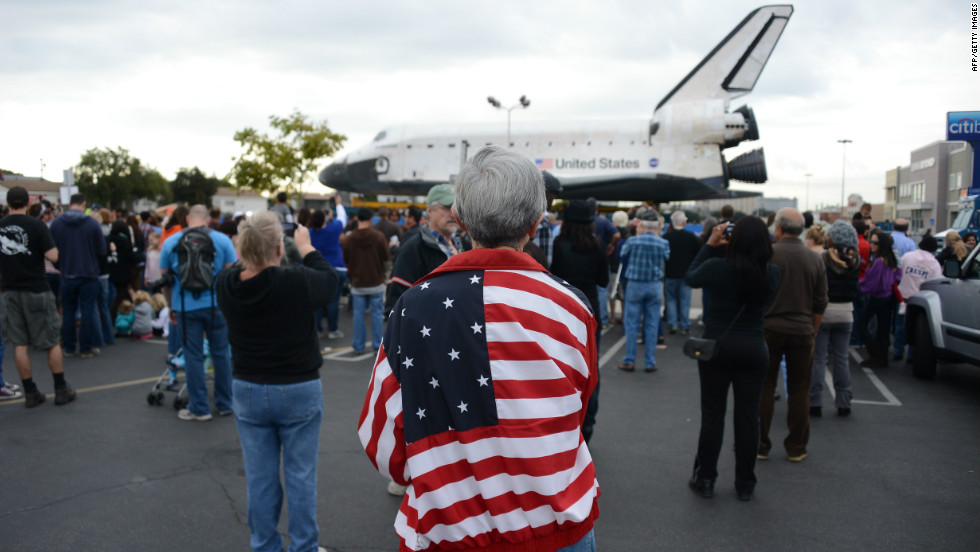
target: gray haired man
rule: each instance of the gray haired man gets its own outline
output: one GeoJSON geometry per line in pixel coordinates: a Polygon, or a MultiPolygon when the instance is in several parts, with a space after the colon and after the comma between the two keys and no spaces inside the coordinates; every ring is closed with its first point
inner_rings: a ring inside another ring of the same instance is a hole
{"type": "Polygon", "coordinates": [[[809,435],[809,397],[814,351],[815,337],[828,302],[828,292],[826,271],[821,257],[808,250],[799,238],[805,221],[799,211],[790,207],[778,211],[775,220],[775,242],[771,263],[779,267],[782,276],[778,287],[765,313],[765,337],[769,352],[769,366],[764,384],[760,406],[761,441],[758,459],[767,459],[772,446],[769,431],[774,413],[774,397],[777,377],[782,357],[786,356],[786,379],[788,398],[787,423],[790,431],[784,442],[788,461],[799,462],[806,458],[809,435]]]}

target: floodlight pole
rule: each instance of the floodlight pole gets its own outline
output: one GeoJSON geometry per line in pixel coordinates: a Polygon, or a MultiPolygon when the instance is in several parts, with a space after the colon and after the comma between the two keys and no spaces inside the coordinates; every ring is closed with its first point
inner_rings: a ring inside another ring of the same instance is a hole
{"type": "Polygon", "coordinates": [[[845,193],[845,182],[846,160],[846,145],[853,142],[849,139],[840,139],[836,141],[842,144],[842,177],[841,200],[841,217],[846,219],[846,207],[844,195],[845,193]]]}
{"type": "Polygon", "coordinates": [[[814,175],[811,173],[805,173],[804,175],[806,178],[806,193],[805,210],[809,210],[809,191],[810,177],[814,175]]]}
{"type": "Polygon", "coordinates": [[[492,96],[488,97],[487,99],[491,106],[497,109],[507,110],[507,142],[506,147],[510,148],[511,142],[511,112],[518,107],[525,108],[529,107],[530,101],[524,94],[519,99],[518,103],[508,108],[504,108],[501,103],[492,96]]]}

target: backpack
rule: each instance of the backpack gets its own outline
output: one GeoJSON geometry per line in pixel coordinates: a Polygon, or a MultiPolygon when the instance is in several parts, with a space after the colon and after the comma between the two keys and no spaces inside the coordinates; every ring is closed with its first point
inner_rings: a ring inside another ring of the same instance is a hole
{"type": "Polygon", "coordinates": [[[183,291],[191,292],[196,299],[202,292],[210,290],[214,282],[214,261],[217,253],[209,234],[211,230],[207,227],[193,227],[185,230],[179,240],[175,248],[178,258],[177,278],[183,291]]]}

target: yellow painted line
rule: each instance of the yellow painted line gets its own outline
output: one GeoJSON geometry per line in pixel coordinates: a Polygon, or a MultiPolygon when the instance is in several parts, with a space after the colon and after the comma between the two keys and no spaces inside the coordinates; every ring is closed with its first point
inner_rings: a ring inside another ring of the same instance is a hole
{"type": "MultiPolygon", "coordinates": [[[[147,378],[143,379],[104,385],[75,390],[79,394],[119,388],[145,384],[155,382],[159,379],[159,376],[155,377],[147,378]]],[[[0,402],[0,406],[12,404],[21,404],[25,401],[22,397],[21,399],[0,402]]],[[[47,398],[52,399],[56,396],[52,393],[46,395],[47,398]]]]}

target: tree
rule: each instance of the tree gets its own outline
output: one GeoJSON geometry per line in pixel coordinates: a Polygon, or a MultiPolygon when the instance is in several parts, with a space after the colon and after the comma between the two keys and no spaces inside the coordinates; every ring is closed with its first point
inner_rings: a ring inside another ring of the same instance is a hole
{"type": "Polygon", "coordinates": [[[287,117],[270,116],[270,125],[279,135],[272,137],[249,127],[235,133],[234,140],[240,144],[244,152],[234,159],[234,164],[228,177],[234,181],[234,187],[261,191],[274,192],[284,187],[289,194],[296,193],[303,182],[317,170],[318,161],[331,156],[339,150],[347,138],[330,130],[326,122],[313,122],[297,110],[287,117]]]}
{"type": "Polygon", "coordinates": [[[191,169],[182,168],[177,174],[174,180],[169,183],[170,190],[174,201],[187,203],[189,205],[202,204],[212,207],[212,198],[220,186],[230,186],[229,182],[217,178],[213,176],[209,177],[203,174],[198,167],[191,169]]]}
{"type": "Polygon", "coordinates": [[[144,198],[160,201],[169,201],[170,191],[165,178],[155,169],[144,167],[139,159],[131,156],[128,150],[119,146],[118,150],[93,148],[83,154],[79,163],[74,170],[76,184],[90,203],[99,203],[117,210],[126,210],[132,207],[137,199],[144,198]]]}

